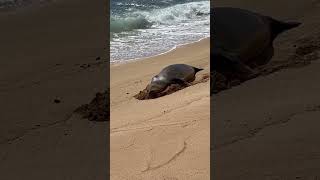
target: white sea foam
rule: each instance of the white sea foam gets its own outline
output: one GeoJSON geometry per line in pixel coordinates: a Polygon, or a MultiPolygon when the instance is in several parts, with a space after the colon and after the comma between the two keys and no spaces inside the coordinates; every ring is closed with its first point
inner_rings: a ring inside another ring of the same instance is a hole
{"type": "Polygon", "coordinates": [[[182,4],[178,4],[164,8],[154,9],[150,11],[135,11],[120,17],[114,17],[111,20],[111,29],[112,34],[111,49],[111,62],[117,62],[123,60],[133,59],[150,56],[162,53],[171,49],[177,45],[196,41],[202,38],[209,36],[210,28],[210,1],[200,1],[198,2],[191,2],[182,4]]]}

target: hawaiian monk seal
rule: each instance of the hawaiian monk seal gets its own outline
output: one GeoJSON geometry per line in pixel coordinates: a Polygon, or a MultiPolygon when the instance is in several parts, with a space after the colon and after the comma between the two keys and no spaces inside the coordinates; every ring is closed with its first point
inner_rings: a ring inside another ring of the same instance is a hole
{"type": "Polygon", "coordinates": [[[197,68],[189,65],[183,64],[174,64],[168,66],[161,70],[161,72],[152,78],[151,82],[148,86],[147,89],[149,94],[151,95],[164,91],[169,85],[173,84],[188,85],[190,81],[191,82],[195,80],[195,74],[204,69],[197,68]]]}
{"type": "Polygon", "coordinates": [[[243,81],[255,77],[257,74],[252,68],[263,65],[270,61],[274,54],[273,40],[281,33],[292,28],[299,26],[302,23],[294,22],[282,22],[267,16],[262,15],[242,9],[227,7],[218,7],[211,9],[212,14],[211,18],[213,34],[211,40],[211,72],[215,71],[225,75],[228,80],[228,75],[232,74],[236,74],[240,80],[243,81]]]}

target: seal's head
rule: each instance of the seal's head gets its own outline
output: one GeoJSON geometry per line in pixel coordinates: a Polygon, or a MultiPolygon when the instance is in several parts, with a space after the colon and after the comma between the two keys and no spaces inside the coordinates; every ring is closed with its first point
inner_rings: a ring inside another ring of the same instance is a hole
{"type": "Polygon", "coordinates": [[[156,75],[156,76],[153,77],[150,84],[149,83],[147,90],[148,88],[148,92],[150,96],[156,96],[156,94],[161,92],[165,90],[167,88],[168,84],[168,82],[166,82],[164,77],[156,75]]]}

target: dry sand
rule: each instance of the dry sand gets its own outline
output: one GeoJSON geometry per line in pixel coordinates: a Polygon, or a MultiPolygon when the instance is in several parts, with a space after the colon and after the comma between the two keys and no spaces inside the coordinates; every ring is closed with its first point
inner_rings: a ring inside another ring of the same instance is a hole
{"type": "Polygon", "coordinates": [[[97,92],[102,92],[107,88],[108,68],[109,62],[105,56],[108,52],[104,49],[106,45],[107,33],[106,1],[97,0],[60,0],[45,5],[40,8],[36,7],[10,12],[0,12],[0,22],[1,26],[0,33],[0,124],[0,179],[7,180],[35,179],[58,180],[66,179],[85,180],[106,179],[108,170],[108,127],[106,122],[96,123],[81,118],[72,112],[82,104],[89,103],[97,92]],[[61,103],[53,103],[56,98],[61,103]],[[96,56],[101,56],[100,60],[96,60],[96,56]]]}
{"type": "Polygon", "coordinates": [[[211,128],[213,151],[211,165],[214,179],[233,180],[254,180],[259,179],[272,180],[297,179],[320,179],[320,149],[319,136],[320,98],[319,94],[320,90],[320,55],[320,1],[314,0],[302,1],[298,0],[290,1],[284,0],[276,1],[234,0],[216,0],[214,6],[228,6],[245,8],[283,20],[290,20],[299,21],[304,24],[297,28],[281,34],[275,41],[275,55],[265,69],[272,70],[281,70],[249,81],[213,96],[212,95],[211,128]]]}
{"type": "Polygon", "coordinates": [[[158,73],[164,67],[171,64],[184,63],[205,69],[198,73],[196,81],[200,80],[204,75],[208,75],[210,70],[209,55],[210,50],[209,39],[205,39],[199,42],[183,46],[166,54],[134,62],[111,66],[111,80],[110,84],[111,90],[111,120],[110,125],[111,133],[110,156],[111,154],[110,170],[112,180],[137,179],[192,179],[204,180],[210,178],[210,106],[209,81],[193,85],[169,95],[164,96],[156,99],[146,100],[137,100],[133,96],[141,90],[143,90],[150,81],[152,77],[158,73]]]}

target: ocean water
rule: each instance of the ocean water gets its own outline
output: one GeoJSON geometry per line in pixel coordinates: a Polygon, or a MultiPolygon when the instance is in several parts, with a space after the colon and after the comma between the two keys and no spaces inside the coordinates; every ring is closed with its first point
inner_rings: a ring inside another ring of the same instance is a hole
{"type": "Polygon", "coordinates": [[[111,0],[110,35],[110,51],[111,63],[114,63],[128,61],[134,59],[153,56],[169,51],[179,45],[194,42],[206,37],[210,37],[210,1],[198,0],[111,0]]]}

